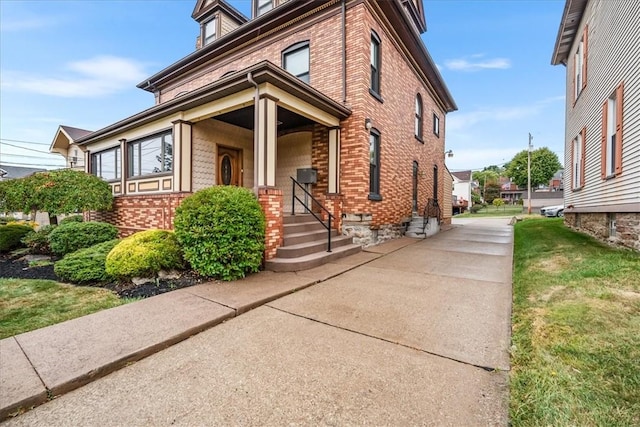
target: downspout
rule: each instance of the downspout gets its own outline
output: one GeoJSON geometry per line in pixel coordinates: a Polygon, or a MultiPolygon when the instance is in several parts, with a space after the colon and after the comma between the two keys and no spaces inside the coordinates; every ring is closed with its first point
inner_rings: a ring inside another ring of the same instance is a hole
{"type": "Polygon", "coordinates": [[[255,87],[254,102],[254,127],[253,131],[254,137],[254,168],[253,187],[253,191],[257,198],[258,196],[258,164],[259,160],[258,155],[258,146],[259,142],[258,137],[258,129],[257,129],[259,118],[259,88],[257,83],[253,79],[252,74],[250,71],[247,75],[247,81],[255,87]]]}
{"type": "Polygon", "coordinates": [[[342,23],[341,27],[342,33],[342,96],[342,102],[345,106],[347,101],[346,86],[346,0],[342,0],[342,11],[341,15],[342,23]]]}

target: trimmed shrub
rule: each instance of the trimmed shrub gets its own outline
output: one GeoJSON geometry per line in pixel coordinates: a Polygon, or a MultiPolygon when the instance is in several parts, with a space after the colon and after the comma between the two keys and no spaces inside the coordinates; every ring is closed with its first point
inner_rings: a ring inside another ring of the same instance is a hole
{"type": "Polygon", "coordinates": [[[479,212],[480,210],[484,208],[484,205],[480,204],[475,204],[471,206],[470,211],[470,212],[474,214],[479,212]]]}
{"type": "Polygon", "coordinates": [[[61,220],[59,223],[61,225],[72,222],[84,222],[83,216],[81,215],[70,215],[72,216],[68,216],[61,220]]]}
{"type": "Polygon", "coordinates": [[[29,225],[9,223],[10,224],[0,226],[0,252],[7,252],[20,247],[23,245],[21,241],[27,235],[34,232],[33,228],[29,225]]]}
{"type": "Polygon", "coordinates": [[[170,270],[183,269],[185,264],[179,242],[172,231],[162,230],[147,230],[132,235],[122,240],[109,254],[106,259],[106,273],[118,278],[149,277],[155,277],[160,270],[170,270]]]}
{"type": "Polygon", "coordinates": [[[47,225],[42,227],[33,233],[28,234],[22,239],[22,243],[28,248],[31,254],[51,254],[51,249],[49,243],[48,237],[51,232],[57,225],[47,225]]]}
{"type": "Polygon", "coordinates": [[[68,254],[62,259],[56,262],[54,266],[54,273],[63,280],[78,284],[99,283],[106,282],[114,280],[114,277],[108,274],[105,267],[107,255],[121,240],[115,239],[94,245],[88,248],[81,249],[72,253],[68,254]]]}
{"type": "Polygon", "coordinates": [[[111,240],[116,238],[118,232],[116,227],[110,224],[101,222],[69,222],[55,228],[49,235],[49,241],[52,252],[58,255],[65,255],[76,251],[80,249],[90,247],[96,244],[111,240]]]}
{"type": "Polygon", "coordinates": [[[264,249],[265,227],[265,219],[261,208],[253,193],[244,188],[229,186],[216,186],[199,191],[184,199],[177,209],[174,224],[176,235],[182,245],[185,258],[200,275],[220,278],[224,280],[233,280],[244,277],[248,272],[256,272],[261,264],[264,249]]]}

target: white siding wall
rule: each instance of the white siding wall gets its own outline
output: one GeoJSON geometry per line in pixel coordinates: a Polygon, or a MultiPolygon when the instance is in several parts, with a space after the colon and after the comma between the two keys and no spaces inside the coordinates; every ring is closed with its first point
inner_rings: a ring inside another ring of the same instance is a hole
{"type": "Polygon", "coordinates": [[[570,174],[565,174],[565,203],[580,208],[585,208],[640,203],[640,1],[630,0],[593,0],[588,3],[569,55],[566,78],[567,92],[567,119],[565,141],[565,169],[571,171],[571,142],[586,125],[586,150],[585,185],[580,191],[571,191],[570,174]],[[602,106],[622,80],[624,84],[623,145],[622,175],[606,180],[601,179],[601,148],[602,106]],[[573,106],[573,59],[585,25],[588,25],[588,56],[587,85],[573,106]]]}

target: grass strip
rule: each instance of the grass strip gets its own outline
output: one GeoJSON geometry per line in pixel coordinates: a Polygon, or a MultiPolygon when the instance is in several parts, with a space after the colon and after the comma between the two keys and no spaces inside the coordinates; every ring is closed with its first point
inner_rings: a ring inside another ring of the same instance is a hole
{"type": "Polygon", "coordinates": [[[0,279],[0,339],[26,332],[82,316],[105,309],[121,305],[129,301],[120,298],[113,292],[102,288],[74,286],[49,280],[11,279],[0,279]]]}
{"type": "Polygon", "coordinates": [[[510,418],[513,426],[640,426],[640,256],[635,252],[612,248],[564,226],[562,219],[528,219],[515,225],[513,321],[510,384],[510,418]]]}

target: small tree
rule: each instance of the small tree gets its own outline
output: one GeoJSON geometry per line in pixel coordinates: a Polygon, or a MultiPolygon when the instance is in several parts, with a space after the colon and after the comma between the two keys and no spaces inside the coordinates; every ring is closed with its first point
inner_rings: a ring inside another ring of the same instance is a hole
{"type": "Polygon", "coordinates": [[[492,203],[496,208],[497,209],[502,206],[504,205],[504,201],[500,198],[495,198],[492,203]]]}
{"type": "MultiPolygon", "coordinates": [[[[531,184],[532,188],[542,184],[548,184],[550,180],[557,171],[563,167],[559,161],[557,155],[546,147],[543,147],[531,152],[531,184]]],[[[523,150],[515,155],[513,159],[508,164],[506,174],[520,187],[526,187],[528,175],[527,165],[528,161],[528,154],[527,150],[523,150]]]]}
{"type": "Polygon", "coordinates": [[[38,173],[27,177],[0,183],[0,209],[6,212],[21,212],[34,214],[38,211],[49,213],[50,224],[57,224],[57,215],[90,210],[109,210],[114,202],[110,185],[98,177],[79,171],[65,169],[38,173]]]}

